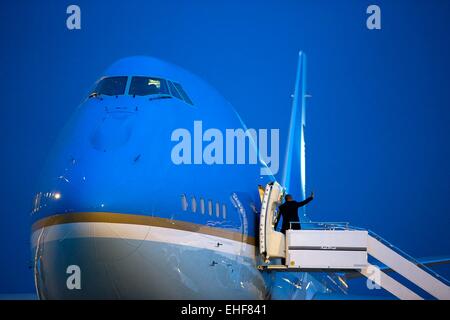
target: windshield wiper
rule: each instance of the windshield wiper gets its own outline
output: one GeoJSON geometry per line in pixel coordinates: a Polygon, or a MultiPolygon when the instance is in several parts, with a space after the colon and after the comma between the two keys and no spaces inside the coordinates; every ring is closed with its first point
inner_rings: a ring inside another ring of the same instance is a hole
{"type": "Polygon", "coordinates": [[[91,92],[93,93],[89,94],[88,99],[93,98],[100,98],[102,101],[101,95],[103,94],[96,92],[91,92]]]}
{"type": "Polygon", "coordinates": [[[167,99],[174,98],[171,95],[167,94],[158,94],[156,95],[155,95],[149,98],[150,101],[160,99],[167,99]]]}

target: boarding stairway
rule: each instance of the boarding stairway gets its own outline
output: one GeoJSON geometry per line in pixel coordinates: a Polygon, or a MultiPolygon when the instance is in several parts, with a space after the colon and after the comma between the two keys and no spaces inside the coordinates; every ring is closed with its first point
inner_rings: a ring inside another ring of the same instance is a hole
{"type": "Polygon", "coordinates": [[[344,272],[350,274],[357,272],[364,276],[402,300],[420,300],[422,297],[387,274],[389,270],[394,271],[437,299],[450,300],[450,283],[438,274],[371,231],[351,226],[347,223],[320,223],[316,222],[302,223],[302,230],[287,230],[285,235],[275,230],[274,225],[277,217],[276,210],[284,195],[284,190],[278,183],[274,182],[266,186],[262,200],[259,234],[259,249],[264,261],[257,269],[264,271],[327,272],[344,272]],[[387,270],[382,270],[368,261],[369,255],[386,266],[387,270]],[[284,264],[279,264],[280,258],[285,260],[284,264]]]}

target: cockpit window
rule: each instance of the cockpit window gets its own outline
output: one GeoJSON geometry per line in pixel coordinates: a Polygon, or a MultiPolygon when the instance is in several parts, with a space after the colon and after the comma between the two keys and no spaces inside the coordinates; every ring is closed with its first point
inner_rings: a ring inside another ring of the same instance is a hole
{"type": "Polygon", "coordinates": [[[95,88],[89,96],[102,95],[115,96],[120,95],[124,95],[126,87],[128,77],[124,76],[118,76],[116,77],[109,77],[101,79],[97,84],[95,88]]]}
{"type": "Polygon", "coordinates": [[[179,83],[168,81],[168,84],[171,95],[179,99],[184,101],[189,104],[193,105],[193,103],[192,101],[184,90],[179,83]]]}
{"type": "Polygon", "coordinates": [[[132,78],[130,87],[129,91],[129,95],[145,96],[149,95],[160,94],[164,94],[168,95],[169,93],[167,87],[166,81],[163,79],[148,77],[136,76],[132,78]]]}
{"type": "MultiPolygon", "coordinates": [[[[164,79],[155,77],[139,76],[132,76],[127,94],[133,96],[151,96],[149,100],[171,98],[173,97],[192,105],[194,104],[186,92],[179,83],[164,79]]],[[[126,94],[128,80],[128,76],[114,76],[112,77],[105,77],[100,79],[97,83],[94,90],[90,93],[89,98],[95,97],[100,95],[117,96],[126,94]]]]}
{"type": "Polygon", "coordinates": [[[177,89],[175,88],[174,84],[170,81],[168,81],[170,91],[171,95],[181,100],[183,100],[180,94],[179,94],[177,89]]]}
{"type": "Polygon", "coordinates": [[[182,96],[183,100],[189,104],[193,105],[193,103],[187,94],[181,86],[180,84],[173,82],[175,83],[173,83],[176,88],[180,94],[182,96]]]}

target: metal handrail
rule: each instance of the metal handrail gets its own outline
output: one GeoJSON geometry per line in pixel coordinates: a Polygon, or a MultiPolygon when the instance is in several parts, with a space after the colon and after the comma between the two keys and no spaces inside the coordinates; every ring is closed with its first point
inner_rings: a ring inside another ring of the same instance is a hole
{"type": "Polygon", "coordinates": [[[431,274],[436,278],[440,279],[443,282],[448,286],[450,285],[450,281],[445,278],[415,258],[405,252],[374,232],[374,231],[357,227],[349,226],[352,230],[355,230],[368,231],[369,235],[376,239],[404,258],[408,260],[425,271],[431,274]]]}
{"type": "Polygon", "coordinates": [[[353,230],[366,231],[374,238],[381,242],[387,246],[395,252],[416,265],[425,271],[431,274],[436,278],[440,280],[446,284],[446,285],[450,286],[450,281],[445,278],[415,258],[405,252],[377,234],[371,230],[358,227],[351,226],[349,222],[309,222],[290,222],[290,227],[292,230],[292,225],[299,224],[303,226],[306,225],[313,225],[321,228],[311,230],[338,230],[336,229],[345,230],[353,230]]]}
{"type": "MultiPolygon", "coordinates": [[[[311,221],[309,222],[290,222],[290,227],[292,230],[292,225],[296,225],[298,224],[302,226],[309,225],[311,225],[318,228],[315,230],[334,230],[338,229],[349,230],[349,222],[315,222],[311,221]]],[[[311,230],[310,228],[307,229],[311,230]]],[[[316,229],[311,229],[314,230],[316,229]]]]}

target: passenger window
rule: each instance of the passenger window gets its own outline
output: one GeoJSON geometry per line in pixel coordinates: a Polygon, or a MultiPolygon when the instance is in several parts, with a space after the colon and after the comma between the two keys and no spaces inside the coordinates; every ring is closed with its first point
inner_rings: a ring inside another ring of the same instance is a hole
{"type": "Polygon", "coordinates": [[[208,200],[208,212],[211,217],[212,215],[213,209],[213,205],[211,200],[208,200]]]}
{"type": "Polygon", "coordinates": [[[125,94],[125,91],[128,77],[124,76],[120,76],[116,77],[109,77],[99,80],[94,90],[90,93],[89,97],[100,95],[116,96],[125,94]]]}
{"type": "Polygon", "coordinates": [[[223,219],[226,219],[227,217],[227,208],[225,204],[223,204],[222,207],[222,211],[223,219]]]}
{"type": "Polygon", "coordinates": [[[164,79],[154,78],[148,77],[136,76],[132,78],[129,91],[129,95],[145,96],[149,95],[160,94],[169,94],[167,87],[166,81],[164,79]]]}
{"type": "Polygon", "coordinates": [[[205,214],[205,202],[203,198],[200,198],[200,209],[202,214],[205,214]]]}
{"type": "Polygon", "coordinates": [[[193,196],[192,195],[191,202],[191,209],[193,213],[195,213],[197,209],[197,205],[196,198],[193,196]]]}
{"type": "Polygon", "coordinates": [[[177,83],[173,83],[176,88],[182,97],[184,101],[188,103],[189,104],[193,105],[193,103],[187,94],[181,86],[181,85],[177,83]]]}
{"type": "Polygon", "coordinates": [[[183,211],[187,211],[188,206],[188,202],[185,194],[184,194],[182,195],[181,196],[181,203],[182,209],[183,211]]]}
{"type": "Polygon", "coordinates": [[[215,205],[216,209],[216,217],[219,218],[220,214],[220,206],[219,202],[216,202],[216,207],[215,205]]]}

